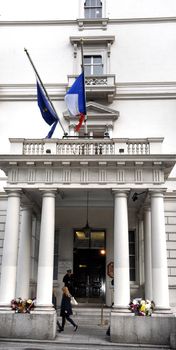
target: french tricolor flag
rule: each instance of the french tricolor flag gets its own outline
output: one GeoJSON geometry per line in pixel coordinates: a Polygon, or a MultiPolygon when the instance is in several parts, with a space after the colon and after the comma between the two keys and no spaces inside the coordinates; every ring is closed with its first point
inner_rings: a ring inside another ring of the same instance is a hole
{"type": "Polygon", "coordinates": [[[65,101],[68,109],[71,115],[75,116],[79,116],[79,122],[77,126],[76,127],[76,131],[80,131],[79,130],[85,118],[86,112],[86,106],[85,91],[84,76],[84,72],[82,72],[75,81],[71,87],[67,92],[65,97],[65,101]]]}

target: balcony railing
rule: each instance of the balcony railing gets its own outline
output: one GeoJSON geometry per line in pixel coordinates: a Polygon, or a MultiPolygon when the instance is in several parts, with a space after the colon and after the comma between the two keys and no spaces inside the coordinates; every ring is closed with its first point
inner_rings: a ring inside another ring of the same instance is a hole
{"type": "Polygon", "coordinates": [[[114,144],[109,142],[95,142],[89,141],[91,142],[83,142],[69,143],[65,143],[67,142],[60,144],[62,143],[57,144],[57,154],[62,155],[68,155],[66,154],[73,155],[109,155],[114,154],[114,144]]]}
{"type": "Polygon", "coordinates": [[[163,138],[129,139],[101,139],[85,138],[81,139],[71,138],[66,139],[26,139],[10,139],[11,145],[11,154],[36,155],[55,155],[74,156],[81,155],[85,156],[118,155],[137,155],[158,154],[162,153],[161,149],[163,138]]]}
{"type": "MultiPolygon", "coordinates": [[[[105,98],[112,102],[115,94],[116,88],[115,79],[115,75],[105,74],[101,74],[103,75],[93,75],[87,76],[85,77],[86,95],[90,98],[91,98],[96,95],[99,99],[105,98]]],[[[77,77],[78,76],[73,75],[69,75],[68,78],[68,88],[71,87],[77,77]]]]}

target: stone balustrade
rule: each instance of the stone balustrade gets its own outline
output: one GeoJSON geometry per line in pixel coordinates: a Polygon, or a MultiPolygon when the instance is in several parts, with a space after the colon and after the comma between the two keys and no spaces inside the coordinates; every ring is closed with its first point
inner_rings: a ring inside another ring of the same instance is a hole
{"type": "MultiPolygon", "coordinates": [[[[109,74],[103,74],[99,75],[95,75],[87,76],[85,78],[86,96],[89,97],[89,100],[96,97],[98,100],[104,98],[102,99],[106,99],[110,102],[109,103],[113,101],[116,91],[115,75],[109,74]]],[[[76,75],[69,75],[68,78],[68,89],[72,86],[74,82],[77,77],[76,75]]]]}
{"type": "Polygon", "coordinates": [[[74,155],[96,156],[100,155],[137,155],[160,154],[162,153],[161,149],[163,138],[129,139],[111,139],[107,138],[101,139],[85,138],[67,137],[69,138],[57,139],[10,139],[11,145],[11,154],[36,155],[50,154],[51,155],[63,155],[67,156],[74,155]]]}

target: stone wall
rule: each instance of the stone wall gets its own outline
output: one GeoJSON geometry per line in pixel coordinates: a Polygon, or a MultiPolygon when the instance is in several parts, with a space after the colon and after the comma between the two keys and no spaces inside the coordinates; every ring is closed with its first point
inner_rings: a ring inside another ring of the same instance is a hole
{"type": "Polygon", "coordinates": [[[10,312],[6,313],[0,312],[0,338],[33,339],[54,339],[56,335],[56,313],[52,313],[48,314],[44,313],[39,314],[35,311],[29,314],[15,313],[10,312]]]}
{"type": "Polygon", "coordinates": [[[168,316],[163,316],[165,315],[159,316],[145,317],[130,315],[132,314],[126,315],[119,315],[113,311],[111,314],[111,342],[124,343],[141,344],[164,345],[170,345],[170,340],[171,334],[175,333],[176,325],[176,317],[168,316]]]}

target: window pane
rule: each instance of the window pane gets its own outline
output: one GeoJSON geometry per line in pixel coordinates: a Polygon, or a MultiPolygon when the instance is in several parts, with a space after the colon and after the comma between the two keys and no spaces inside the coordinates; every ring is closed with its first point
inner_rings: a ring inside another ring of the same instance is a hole
{"type": "Polygon", "coordinates": [[[102,2],[99,0],[88,0],[90,1],[85,1],[84,6],[85,14],[85,18],[101,18],[102,16],[102,2]]]}
{"type": "Polygon", "coordinates": [[[89,0],[85,1],[85,6],[91,6],[92,4],[92,0],[89,0]]]}
{"type": "Polygon", "coordinates": [[[102,57],[100,56],[93,56],[93,63],[96,64],[101,64],[102,62],[102,57]]]}
{"type": "Polygon", "coordinates": [[[135,245],[132,243],[130,243],[129,246],[129,254],[131,255],[135,255],[135,245]]]}
{"type": "Polygon", "coordinates": [[[77,248],[88,248],[89,246],[89,238],[87,237],[86,236],[84,232],[82,231],[76,231],[75,234],[75,238],[74,247],[77,248]]]}
{"type": "Polygon", "coordinates": [[[100,6],[101,8],[102,5],[101,0],[86,0],[85,3],[85,7],[91,6],[89,7],[95,7],[100,6]]]}
{"type": "Polygon", "coordinates": [[[135,273],[135,269],[130,269],[130,281],[135,281],[136,280],[135,273]]]}
{"type": "Polygon", "coordinates": [[[130,262],[129,260],[130,266],[130,279],[131,281],[135,281],[136,277],[135,276],[135,231],[129,231],[129,256],[130,254],[129,258],[130,262]]]}
{"type": "Polygon", "coordinates": [[[86,8],[85,11],[85,18],[89,18],[88,10],[86,8]]]}
{"type": "Polygon", "coordinates": [[[91,64],[91,56],[84,56],[84,65],[87,64],[91,64]]]}
{"type": "Polygon", "coordinates": [[[135,242],[135,238],[134,231],[129,231],[129,242],[135,242]]]}
{"type": "Polygon", "coordinates": [[[104,240],[105,236],[104,232],[91,232],[91,248],[104,248],[104,240]]]}
{"type": "Polygon", "coordinates": [[[130,268],[134,268],[135,266],[135,257],[134,256],[130,256],[130,268]]]}
{"type": "Polygon", "coordinates": [[[94,66],[93,69],[93,74],[95,75],[99,75],[103,74],[103,72],[102,65],[100,66],[94,66]]]}
{"type": "Polygon", "coordinates": [[[58,277],[58,264],[59,260],[58,251],[58,237],[59,237],[58,233],[55,233],[54,248],[54,264],[53,275],[53,279],[55,279],[55,281],[58,277]]]}
{"type": "Polygon", "coordinates": [[[86,56],[88,55],[84,56],[84,62],[85,74],[86,76],[91,75],[99,75],[103,74],[102,58],[103,57],[99,55],[93,56],[86,56]]]}
{"type": "Polygon", "coordinates": [[[97,10],[96,8],[95,14],[95,18],[101,18],[102,16],[102,9],[98,8],[97,10]]]}
{"type": "Polygon", "coordinates": [[[85,66],[84,64],[84,70],[85,76],[90,76],[91,74],[91,66],[85,66]]]}
{"type": "Polygon", "coordinates": [[[96,248],[100,249],[104,249],[105,247],[105,232],[103,231],[93,231],[88,235],[86,235],[84,231],[75,231],[74,240],[74,248],[81,249],[87,248],[92,249],[96,249],[96,248]]]}

